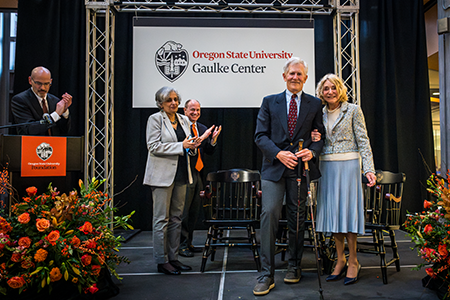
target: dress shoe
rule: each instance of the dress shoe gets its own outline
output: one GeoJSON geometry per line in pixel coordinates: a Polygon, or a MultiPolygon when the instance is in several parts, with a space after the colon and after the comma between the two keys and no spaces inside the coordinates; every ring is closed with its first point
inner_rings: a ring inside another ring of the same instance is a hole
{"type": "Polygon", "coordinates": [[[180,271],[186,271],[191,270],[193,269],[189,266],[185,265],[179,261],[178,260],[174,260],[169,262],[173,267],[180,271]]]}
{"type": "Polygon", "coordinates": [[[174,267],[169,263],[165,263],[163,264],[158,264],[157,268],[158,272],[163,273],[169,275],[179,275],[180,273],[180,271],[174,267]]]}
{"type": "Polygon", "coordinates": [[[292,266],[289,266],[286,274],[284,280],[285,283],[297,283],[300,281],[301,277],[301,268],[296,268],[292,266]]]}
{"type": "Polygon", "coordinates": [[[196,247],[192,245],[190,245],[189,248],[190,252],[196,253],[200,253],[203,252],[203,248],[201,247],[196,247]]]}
{"type": "Polygon", "coordinates": [[[344,285],[348,285],[356,283],[358,281],[359,275],[361,268],[361,266],[359,262],[358,261],[357,276],[353,278],[346,277],[344,280],[344,285]]]}
{"type": "Polygon", "coordinates": [[[192,257],[195,255],[188,249],[190,248],[182,248],[184,249],[179,249],[178,254],[184,257],[192,257]]]}
{"type": "Polygon", "coordinates": [[[262,276],[258,278],[258,281],[253,290],[254,295],[255,295],[259,296],[268,294],[272,288],[273,289],[275,286],[274,280],[272,277],[266,276],[262,276]]]}
{"type": "Polygon", "coordinates": [[[327,282],[332,281],[337,281],[343,278],[343,277],[347,270],[348,266],[347,263],[338,275],[329,275],[326,279],[327,282]]]}

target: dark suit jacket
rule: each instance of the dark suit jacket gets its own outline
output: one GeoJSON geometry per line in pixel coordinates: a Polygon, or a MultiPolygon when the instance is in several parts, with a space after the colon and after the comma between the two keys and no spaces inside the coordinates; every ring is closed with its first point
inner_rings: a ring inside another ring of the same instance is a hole
{"type": "MultiPolygon", "coordinates": [[[[206,139],[205,139],[197,149],[197,151],[200,151],[200,154],[202,158],[203,163],[204,161],[204,154],[212,155],[213,154],[215,150],[215,146],[211,145],[211,135],[206,139]]],[[[195,168],[196,162],[197,164],[198,154],[194,156],[190,156],[191,160],[190,165],[191,163],[191,168],[193,172],[198,172],[195,168]]],[[[208,128],[204,125],[198,122],[197,123],[197,127],[199,132],[199,136],[201,136],[208,128]]],[[[191,128],[191,133],[193,137],[194,134],[191,128]]]]}
{"type": "MultiPolygon", "coordinates": [[[[42,108],[38,102],[36,97],[31,88],[14,96],[11,103],[11,108],[15,124],[33,122],[42,120],[43,114],[42,108]]],[[[33,125],[22,126],[17,129],[19,135],[48,135],[47,124],[35,124],[33,125]]],[[[70,115],[68,119],[62,117],[59,121],[55,123],[51,129],[54,136],[62,136],[67,135],[70,128],[70,115]]],[[[53,95],[47,93],[47,98],[49,113],[50,113],[56,110],[56,104],[61,100],[53,95]]]]}
{"type": "MultiPolygon", "coordinates": [[[[318,142],[312,142],[311,133],[312,129],[317,129],[324,137],[324,128],[322,118],[322,109],[321,100],[303,92],[301,98],[300,111],[292,140],[289,139],[288,129],[287,125],[288,121],[286,98],[285,92],[278,94],[266,96],[263,100],[260,110],[258,114],[255,135],[255,142],[261,150],[263,154],[263,161],[261,173],[262,179],[276,182],[280,180],[286,168],[276,157],[279,151],[283,150],[295,153],[298,149],[298,143],[300,139],[304,139],[303,148],[307,148],[316,152],[317,158],[320,153],[323,146],[323,138],[318,142]]],[[[320,177],[320,173],[315,163],[316,159],[313,159],[309,162],[311,179],[316,179],[320,177]]]]}

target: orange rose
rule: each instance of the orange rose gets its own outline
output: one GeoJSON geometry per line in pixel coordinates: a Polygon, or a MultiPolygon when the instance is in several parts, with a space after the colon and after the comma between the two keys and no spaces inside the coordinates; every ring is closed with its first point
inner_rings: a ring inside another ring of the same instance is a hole
{"type": "Polygon", "coordinates": [[[22,261],[21,260],[22,255],[19,253],[13,253],[11,256],[11,261],[16,262],[22,261]]]}
{"type": "Polygon", "coordinates": [[[438,246],[438,250],[439,254],[443,257],[446,257],[448,255],[448,251],[445,244],[441,244],[438,246]]]}
{"type": "Polygon", "coordinates": [[[80,245],[81,241],[80,240],[77,236],[74,236],[71,241],[70,243],[76,248],[80,245]]]}
{"type": "Polygon", "coordinates": [[[18,221],[23,224],[27,224],[30,220],[30,217],[28,213],[22,213],[22,214],[18,216],[18,221]]]}
{"type": "Polygon", "coordinates": [[[47,258],[48,252],[44,249],[38,249],[35,255],[34,254],[34,259],[38,262],[43,262],[47,258]]]}
{"type": "Polygon", "coordinates": [[[27,269],[34,268],[35,266],[35,264],[29,260],[23,260],[21,263],[21,267],[25,269],[27,269]]]}
{"type": "Polygon", "coordinates": [[[432,203],[430,201],[424,200],[424,208],[427,209],[431,207],[432,205],[432,203]]]}
{"type": "Polygon", "coordinates": [[[78,229],[81,231],[86,234],[91,233],[93,230],[92,224],[90,222],[86,222],[78,229]]]}
{"type": "Polygon", "coordinates": [[[428,224],[427,224],[424,229],[424,233],[427,234],[431,233],[433,230],[433,229],[432,225],[428,224]]]}
{"type": "Polygon", "coordinates": [[[7,283],[11,288],[16,289],[20,288],[26,283],[24,279],[21,277],[15,276],[8,280],[7,283]]]}
{"type": "Polygon", "coordinates": [[[46,238],[47,241],[51,243],[50,244],[54,246],[56,245],[56,241],[59,239],[60,235],[59,231],[57,230],[53,230],[55,231],[51,231],[46,238]]]}
{"type": "Polygon", "coordinates": [[[18,242],[19,246],[21,246],[25,248],[29,248],[32,242],[32,240],[28,237],[24,237],[20,238],[18,242]]]}
{"type": "Polygon", "coordinates": [[[90,265],[92,260],[92,256],[91,256],[87,254],[86,254],[81,257],[81,261],[84,266],[90,265]]]}
{"type": "Polygon", "coordinates": [[[43,232],[49,228],[50,226],[50,221],[46,219],[37,219],[36,222],[36,226],[38,231],[43,232]]]}
{"type": "Polygon", "coordinates": [[[33,186],[28,188],[27,187],[26,191],[30,197],[34,196],[37,192],[37,188],[33,186]]]}
{"type": "Polygon", "coordinates": [[[50,278],[51,282],[59,281],[62,277],[62,273],[60,272],[59,268],[55,267],[54,269],[53,267],[50,273],[50,278]]]}

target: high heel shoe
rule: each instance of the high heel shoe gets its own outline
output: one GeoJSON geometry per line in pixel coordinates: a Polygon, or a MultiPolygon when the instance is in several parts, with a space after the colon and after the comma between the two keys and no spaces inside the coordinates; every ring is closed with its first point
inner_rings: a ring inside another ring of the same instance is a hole
{"type": "Polygon", "coordinates": [[[358,261],[357,276],[353,278],[346,277],[344,280],[344,285],[348,285],[353,284],[357,282],[359,278],[359,274],[361,269],[361,265],[358,261]]]}
{"type": "Polygon", "coordinates": [[[341,279],[342,279],[343,275],[346,273],[348,265],[346,264],[339,274],[337,275],[329,275],[326,279],[327,282],[332,281],[337,281],[341,279]]]}

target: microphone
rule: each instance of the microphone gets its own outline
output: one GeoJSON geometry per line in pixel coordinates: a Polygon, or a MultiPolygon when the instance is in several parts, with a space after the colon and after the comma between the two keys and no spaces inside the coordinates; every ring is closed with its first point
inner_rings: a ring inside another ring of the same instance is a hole
{"type": "Polygon", "coordinates": [[[50,115],[48,113],[44,113],[42,118],[44,119],[40,120],[40,124],[45,124],[52,125],[54,122],[50,115]]]}

